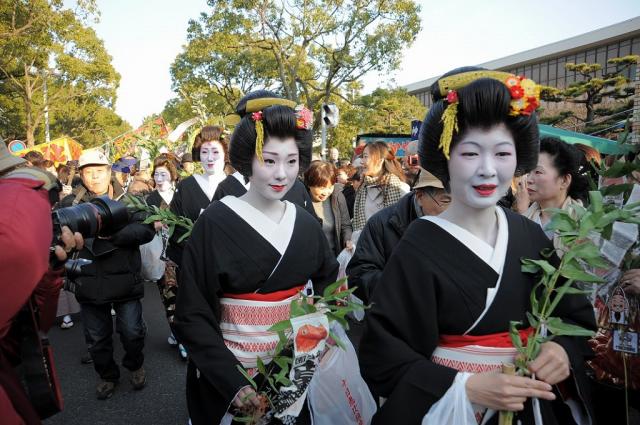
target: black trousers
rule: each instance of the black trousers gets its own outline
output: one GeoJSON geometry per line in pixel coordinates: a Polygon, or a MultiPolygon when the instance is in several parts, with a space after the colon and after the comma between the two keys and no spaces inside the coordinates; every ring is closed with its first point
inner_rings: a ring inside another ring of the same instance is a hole
{"type": "Polygon", "coordinates": [[[81,313],[84,326],[85,339],[96,371],[102,380],[115,381],[120,378],[120,370],[113,358],[113,319],[111,315],[112,304],[116,314],[116,330],[120,337],[125,353],[122,363],[123,367],[131,371],[135,371],[143,365],[144,359],[143,351],[146,328],[142,314],[142,306],[139,299],[125,302],[109,304],[91,304],[85,303],[81,304],[81,313]]]}

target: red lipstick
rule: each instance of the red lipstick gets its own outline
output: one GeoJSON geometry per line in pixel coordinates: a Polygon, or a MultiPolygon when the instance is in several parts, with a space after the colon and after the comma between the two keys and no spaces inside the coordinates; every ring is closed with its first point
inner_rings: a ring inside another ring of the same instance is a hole
{"type": "Polygon", "coordinates": [[[285,188],[287,186],[283,185],[270,185],[273,190],[277,192],[282,192],[285,188]]]}
{"type": "Polygon", "coordinates": [[[492,196],[495,192],[497,187],[496,185],[492,185],[486,184],[487,185],[482,185],[474,186],[474,188],[479,195],[485,197],[492,196]]]}

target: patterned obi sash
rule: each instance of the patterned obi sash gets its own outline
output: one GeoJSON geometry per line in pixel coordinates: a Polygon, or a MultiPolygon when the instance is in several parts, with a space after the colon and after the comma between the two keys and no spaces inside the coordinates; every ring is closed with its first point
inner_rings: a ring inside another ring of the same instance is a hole
{"type": "Polygon", "coordinates": [[[225,344],[245,368],[257,368],[257,357],[261,358],[265,364],[272,360],[279,338],[277,333],[267,331],[270,327],[279,322],[290,318],[290,305],[292,300],[300,298],[300,292],[305,286],[302,286],[266,294],[253,293],[243,294],[226,294],[220,299],[221,311],[220,327],[225,344]]]}
{"type": "MultiPolygon", "coordinates": [[[[513,363],[517,352],[513,345],[508,332],[478,336],[462,335],[441,335],[438,347],[433,352],[431,359],[434,363],[455,369],[461,372],[478,373],[492,371],[500,371],[503,363],[513,363]]],[[[524,344],[532,331],[532,327],[520,331],[520,337],[524,344]]]]}

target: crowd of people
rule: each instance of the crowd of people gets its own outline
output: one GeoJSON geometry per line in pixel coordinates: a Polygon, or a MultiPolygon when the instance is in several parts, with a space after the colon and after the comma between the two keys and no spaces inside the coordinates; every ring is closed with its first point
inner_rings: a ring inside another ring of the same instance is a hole
{"type": "MultiPolygon", "coordinates": [[[[382,140],[361,145],[345,159],[333,148],[326,161],[312,155],[313,113],[265,89],[247,94],[235,107],[239,122],[230,134],[218,126],[204,126],[197,135],[191,151],[181,156],[165,152],[146,164],[129,155],[112,162],[99,150],[86,150],[77,161],[57,167],[34,151],[17,159],[0,143],[0,245],[7,254],[0,267],[7,295],[0,300],[0,414],[10,424],[39,424],[39,418],[12,367],[16,364],[14,317],[31,298],[39,305],[40,330],[47,331],[57,315],[60,328],[70,329],[80,317],[87,347],[86,363],[92,363],[97,376],[96,397],[106,401],[117,391],[121,375],[113,344],[113,320],[125,353],[121,362],[134,389],[141,390],[147,385],[144,366],[146,325],[141,312],[145,278],[156,281],[170,330],[167,340],[188,363],[185,381],[191,424],[232,424],[244,412],[261,408],[260,396],[237,366],[253,371],[272,357],[280,338],[267,328],[289,317],[289,305],[305,294],[321,294],[343,271],[358,298],[370,308],[348,336],[359,357],[350,367],[360,373],[378,409],[364,421],[376,424],[446,424],[497,423],[499,411],[515,411],[515,424],[581,424],[609,423],[611,405],[604,405],[591,393],[624,405],[623,389],[598,384],[586,363],[594,354],[587,337],[563,336],[544,342],[536,359],[528,365],[530,376],[500,374],[501,363],[514,361],[515,351],[508,332],[510,321],[526,322],[536,276],[521,271],[520,258],[541,259],[549,247],[562,253],[554,230],[548,228],[554,209],[566,210],[589,203],[590,161],[604,161],[596,151],[539,135],[535,110],[540,98],[532,81],[476,68],[460,68],[443,75],[431,88],[433,103],[422,124],[419,139],[410,143],[402,159],[382,140]],[[50,213],[105,198],[123,203],[126,193],[144,199],[147,204],[195,222],[192,230],[177,226],[171,234],[167,222],[148,222],[149,210],[128,210],[115,228],[84,237],[65,227],[55,240],[50,213]],[[63,265],[71,251],[80,263],[78,276],[63,277],[63,265]],[[161,266],[159,276],[144,276],[145,261],[161,266]],[[155,240],[162,249],[140,256],[155,240]]],[[[314,423],[313,393],[308,391],[309,381],[299,380],[283,406],[274,406],[262,423],[307,424],[314,423]]],[[[560,299],[556,314],[566,322],[597,331],[593,304],[576,290],[560,299]]],[[[640,294],[640,271],[632,268],[619,278],[629,298],[640,294]]],[[[637,171],[629,183],[640,184],[637,171]]]]}

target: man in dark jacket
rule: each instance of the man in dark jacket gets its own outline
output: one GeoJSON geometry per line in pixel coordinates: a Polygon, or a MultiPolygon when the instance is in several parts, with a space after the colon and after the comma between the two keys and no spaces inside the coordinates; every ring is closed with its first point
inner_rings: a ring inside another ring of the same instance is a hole
{"type": "Polygon", "coordinates": [[[443,184],[429,172],[421,168],[418,179],[412,191],[404,196],[395,204],[385,208],[372,216],[367,222],[357,241],[355,252],[346,269],[350,287],[357,287],[355,294],[367,304],[370,302],[373,291],[379,282],[385,265],[395,247],[402,237],[406,229],[413,220],[424,215],[438,215],[446,209],[450,202],[450,196],[445,192],[443,184]]]}
{"type": "MultiPolygon", "coordinates": [[[[131,371],[131,382],[134,389],[142,389],[147,381],[143,365],[144,358],[143,351],[146,328],[143,320],[140,299],[144,294],[139,246],[152,240],[155,234],[152,225],[142,223],[146,217],[143,212],[130,215],[128,224],[111,236],[85,239],[85,248],[80,252],[80,256],[93,262],[82,267],[81,277],[77,278],[76,297],[80,304],[86,339],[94,366],[101,379],[96,388],[97,399],[106,399],[112,396],[120,375],[120,370],[113,358],[113,320],[111,314],[112,306],[116,314],[117,331],[120,335],[125,353],[122,364],[131,371]]],[[[73,193],[60,201],[60,208],[88,202],[98,196],[107,196],[117,200],[121,194],[119,188],[110,183],[110,163],[101,151],[86,151],[80,158],[79,167],[83,184],[74,189],[73,193]]]]}

